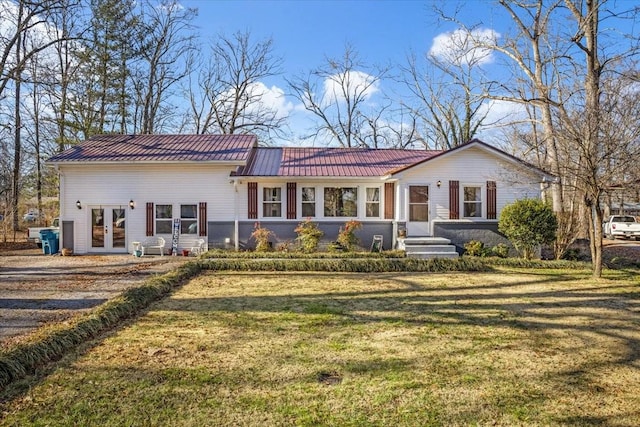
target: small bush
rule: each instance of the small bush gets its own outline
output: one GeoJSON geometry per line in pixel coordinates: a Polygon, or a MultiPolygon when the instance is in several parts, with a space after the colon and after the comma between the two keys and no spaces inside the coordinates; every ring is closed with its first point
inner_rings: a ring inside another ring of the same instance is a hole
{"type": "Polygon", "coordinates": [[[316,252],[320,240],[324,233],[319,229],[317,224],[313,222],[309,219],[307,219],[299,224],[294,230],[297,234],[297,239],[301,246],[302,251],[306,253],[316,252]]]}
{"type": "Polygon", "coordinates": [[[494,256],[496,256],[500,258],[507,258],[509,253],[509,248],[506,244],[500,243],[492,248],[491,251],[494,256]]]}
{"type": "Polygon", "coordinates": [[[471,256],[485,256],[486,252],[484,245],[485,244],[477,240],[473,240],[464,244],[465,254],[471,256]]]}
{"type": "Polygon", "coordinates": [[[361,222],[356,220],[351,220],[346,222],[344,227],[341,227],[337,238],[336,242],[343,247],[346,251],[351,251],[355,249],[359,242],[358,238],[355,234],[356,231],[362,228],[361,222]]]}
{"type": "Polygon", "coordinates": [[[254,230],[251,235],[251,238],[255,239],[256,243],[255,252],[267,252],[272,249],[269,240],[276,235],[270,230],[265,227],[262,227],[259,222],[254,224],[254,230]]]}
{"type": "Polygon", "coordinates": [[[291,251],[293,246],[292,242],[288,240],[280,242],[276,245],[276,251],[281,252],[287,253],[291,251]]]}

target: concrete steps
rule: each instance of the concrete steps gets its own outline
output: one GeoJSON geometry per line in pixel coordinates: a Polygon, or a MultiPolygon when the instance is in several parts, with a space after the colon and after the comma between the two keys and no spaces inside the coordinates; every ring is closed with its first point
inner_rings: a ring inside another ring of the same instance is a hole
{"type": "Polygon", "coordinates": [[[408,237],[398,239],[398,249],[405,250],[407,257],[426,259],[437,258],[457,258],[460,256],[456,251],[456,247],[452,245],[449,239],[437,237],[408,237]]]}

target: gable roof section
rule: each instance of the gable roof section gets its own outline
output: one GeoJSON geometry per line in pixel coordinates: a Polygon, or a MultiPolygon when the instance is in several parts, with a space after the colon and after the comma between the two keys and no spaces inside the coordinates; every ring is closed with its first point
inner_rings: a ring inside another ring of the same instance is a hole
{"type": "Polygon", "coordinates": [[[50,158],[48,163],[78,163],[147,162],[227,162],[242,163],[246,162],[252,149],[257,146],[257,138],[253,135],[101,135],[93,137],[50,158]]]}
{"type": "Polygon", "coordinates": [[[418,166],[434,159],[448,156],[460,151],[468,149],[472,147],[477,147],[512,163],[517,164],[536,173],[545,178],[551,180],[555,178],[553,175],[533,165],[492,146],[478,139],[474,139],[470,141],[448,150],[439,152],[435,155],[413,164],[402,166],[391,171],[390,170],[390,175],[396,175],[408,169],[418,166]]]}
{"type": "Polygon", "coordinates": [[[282,148],[258,148],[245,168],[238,173],[239,176],[252,176],[309,177],[380,177],[388,174],[393,170],[406,167],[426,160],[437,155],[441,151],[387,149],[343,148],[306,148],[284,147],[282,148]]]}

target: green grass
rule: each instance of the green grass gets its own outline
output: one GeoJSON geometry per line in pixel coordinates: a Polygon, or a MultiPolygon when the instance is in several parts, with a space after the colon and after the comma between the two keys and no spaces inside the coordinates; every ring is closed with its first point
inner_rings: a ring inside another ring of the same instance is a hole
{"type": "Polygon", "coordinates": [[[80,347],[44,378],[19,381],[4,392],[0,425],[156,425],[199,426],[203,425],[256,426],[285,425],[384,426],[471,425],[634,425],[640,417],[640,280],[635,276],[609,271],[604,279],[593,280],[588,271],[503,269],[494,272],[437,274],[395,273],[244,272],[203,274],[154,305],[134,322],[108,336],[80,347]]]}

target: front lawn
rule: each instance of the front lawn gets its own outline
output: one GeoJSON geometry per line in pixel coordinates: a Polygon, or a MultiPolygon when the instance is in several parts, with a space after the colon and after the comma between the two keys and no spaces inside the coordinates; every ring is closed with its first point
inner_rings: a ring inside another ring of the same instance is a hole
{"type": "MultiPolygon", "coordinates": [[[[640,280],[619,272],[607,272],[609,277],[595,281],[585,270],[503,270],[490,273],[387,273],[381,274],[256,272],[208,273],[194,279],[167,298],[155,304],[135,322],[64,360],[60,367],[21,396],[3,402],[1,425],[183,425],[187,426],[352,425],[407,426],[450,425],[635,425],[640,419],[640,280]]],[[[11,387],[26,387],[25,381],[11,387]]]]}

